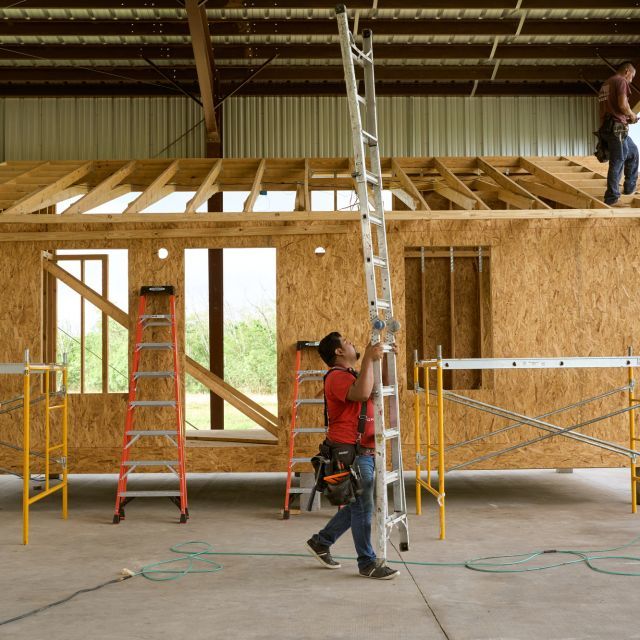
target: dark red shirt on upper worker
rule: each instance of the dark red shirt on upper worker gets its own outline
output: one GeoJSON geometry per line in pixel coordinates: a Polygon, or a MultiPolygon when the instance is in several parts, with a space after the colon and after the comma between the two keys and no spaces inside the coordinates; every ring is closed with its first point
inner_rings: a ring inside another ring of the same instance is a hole
{"type": "Polygon", "coordinates": [[[619,96],[626,95],[628,99],[631,94],[629,82],[621,75],[615,74],[605,81],[601,87],[598,98],[601,108],[601,115],[610,115],[616,120],[627,125],[628,119],[626,114],[622,112],[619,106],[619,96]]]}
{"type": "MultiPolygon", "coordinates": [[[[354,402],[347,399],[348,391],[355,381],[354,375],[347,370],[333,369],[327,376],[325,380],[325,393],[328,418],[328,430],[327,435],[330,440],[340,443],[353,444],[357,441],[358,427],[358,420],[361,406],[361,402],[354,402]]],[[[367,402],[367,420],[364,433],[361,439],[362,447],[375,448],[374,409],[370,398],[367,402]]]]}

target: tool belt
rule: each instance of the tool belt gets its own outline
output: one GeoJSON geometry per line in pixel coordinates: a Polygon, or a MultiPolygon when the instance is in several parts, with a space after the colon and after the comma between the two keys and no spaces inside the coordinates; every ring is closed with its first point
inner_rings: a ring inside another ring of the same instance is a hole
{"type": "Polygon", "coordinates": [[[332,505],[341,506],[354,502],[362,492],[359,470],[354,464],[356,458],[358,445],[353,444],[336,443],[326,439],[320,445],[318,454],[311,459],[315,474],[315,483],[307,509],[311,510],[316,491],[321,491],[332,505]]]}
{"type": "Polygon", "coordinates": [[[616,136],[621,142],[628,136],[629,130],[628,124],[618,121],[609,114],[606,114],[602,125],[598,131],[603,135],[616,136]]]}

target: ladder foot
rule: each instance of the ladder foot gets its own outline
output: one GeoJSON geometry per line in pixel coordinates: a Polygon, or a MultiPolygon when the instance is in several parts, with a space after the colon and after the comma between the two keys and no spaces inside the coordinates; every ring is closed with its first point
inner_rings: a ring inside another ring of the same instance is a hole
{"type": "Polygon", "coordinates": [[[405,552],[409,550],[409,543],[407,542],[401,542],[399,548],[400,546],[400,551],[405,552]]]}
{"type": "Polygon", "coordinates": [[[180,516],[180,523],[186,523],[188,519],[188,517],[186,513],[182,513],[180,516]]]}
{"type": "Polygon", "coordinates": [[[287,520],[290,519],[290,513],[289,509],[285,509],[287,510],[283,510],[282,514],[282,518],[283,520],[287,520]]]}
{"type": "Polygon", "coordinates": [[[113,520],[112,523],[115,524],[119,524],[121,518],[120,515],[116,514],[113,516],[113,520]]]}

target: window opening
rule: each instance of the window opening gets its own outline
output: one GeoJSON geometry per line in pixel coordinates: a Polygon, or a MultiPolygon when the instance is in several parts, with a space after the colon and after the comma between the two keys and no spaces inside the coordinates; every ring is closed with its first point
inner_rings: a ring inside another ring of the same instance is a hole
{"type": "MultiPolygon", "coordinates": [[[[128,328],[122,326],[90,302],[76,290],[61,281],[55,281],[55,303],[52,308],[45,307],[45,343],[55,345],[55,359],[60,362],[65,352],[69,362],[69,393],[122,393],[128,390],[128,328]],[[47,313],[54,313],[55,323],[47,319],[47,313]]],[[[51,257],[59,266],[82,283],[126,312],[128,308],[128,295],[127,250],[96,250],[58,250],[51,257]]]]}

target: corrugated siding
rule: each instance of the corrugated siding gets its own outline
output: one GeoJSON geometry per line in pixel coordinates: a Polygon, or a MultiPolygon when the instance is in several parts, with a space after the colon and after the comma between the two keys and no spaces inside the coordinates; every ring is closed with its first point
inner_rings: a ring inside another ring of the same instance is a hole
{"type": "MultiPolygon", "coordinates": [[[[381,154],[398,156],[533,155],[589,155],[593,151],[597,101],[588,97],[378,97],[381,154]]],[[[224,133],[225,157],[261,157],[342,156],[351,155],[351,142],[345,97],[246,97],[230,99],[225,106],[224,133]]]]}
{"type": "Polygon", "coordinates": [[[0,98],[1,146],[3,160],[98,159],[114,159],[168,157],[201,157],[205,155],[203,124],[196,126],[189,134],[177,140],[203,118],[201,108],[188,98],[172,97],[127,98],[123,97],[89,97],[85,98],[0,98]],[[161,149],[175,141],[165,152],[161,149]]]}
{"type": "MultiPolygon", "coordinates": [[[[596,108],[595,99],[582,97],[449,97],[379,97],[378,103],[382,155],[409,156],[460,155],[589,155],[593,149],[596,108]]],[[[186,97],[127,98],[123,97],[81,98],[0,98],[0,151],[2,160],[115,159],[163,157],[201,157],[205,155],[204,135],[201,108],[186,97]]],[[[230,157],[256,157],[347,156],[352,154],[348,116],[344,97],[258,97],[232,98],[225,104],[224,119],[225,156],[230,157]]]]}

